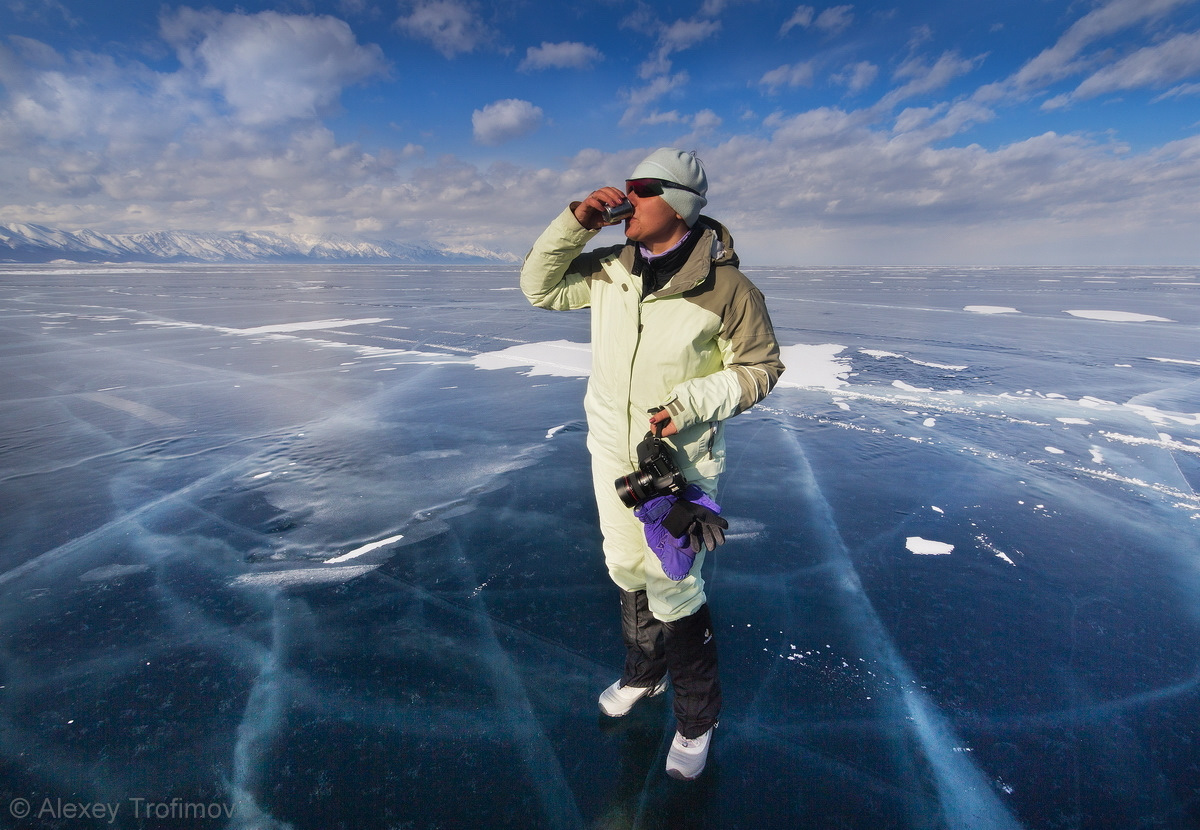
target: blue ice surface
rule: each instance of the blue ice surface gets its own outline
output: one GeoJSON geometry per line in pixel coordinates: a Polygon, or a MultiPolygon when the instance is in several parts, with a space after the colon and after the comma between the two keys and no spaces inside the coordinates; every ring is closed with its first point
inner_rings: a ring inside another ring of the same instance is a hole
{"type": "Polygon", "coordinates": [[[705,776],[684,784],[662,774],[673,719],[663,698],[616,722],[598,716],[595,698],[622,667],[616,593],[603,568],[587,467],[582,399],[589,314],[532,310],[516,288],[516,268],[116,266],[0,266],[0,825],[17,827],[440,828],[1194,828],[1200,826],[1200,383],[1200,272],[1196,269],[747,269],[765,294],[790,366],[778,390],[729,424],[730,461],[719,498],[731,523],[728,542],[705,565],[721,656],[725,709],[705,776]],[[63,805],[113,805],[117,813],[65,815],[63,805]]]}

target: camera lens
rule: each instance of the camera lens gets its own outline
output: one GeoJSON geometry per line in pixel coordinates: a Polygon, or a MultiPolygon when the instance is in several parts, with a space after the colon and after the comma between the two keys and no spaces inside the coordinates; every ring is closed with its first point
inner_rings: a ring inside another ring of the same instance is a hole
{"type": "Polygon", "coordinates": [[[651,494],[650,486],[653,476],[640,471],[634,471],[627,475],[617,479],[615,485],[619,497],[626,506],[631,508],[648,498],[651,494]]]}

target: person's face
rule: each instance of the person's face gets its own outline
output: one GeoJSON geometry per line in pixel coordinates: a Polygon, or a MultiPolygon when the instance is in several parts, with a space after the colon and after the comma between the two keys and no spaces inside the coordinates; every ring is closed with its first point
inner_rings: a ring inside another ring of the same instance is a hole
{"type": "Polygon", "coordinates": [[[630,190],[627,195],[634,208],[634,214],[626,220],[625,233],[628,238],[644,245],[653,252],[657,249],[668,247],[684,235],[688,228],[682,217],[660,196],[651,196],[641,197],[630,190]]]}

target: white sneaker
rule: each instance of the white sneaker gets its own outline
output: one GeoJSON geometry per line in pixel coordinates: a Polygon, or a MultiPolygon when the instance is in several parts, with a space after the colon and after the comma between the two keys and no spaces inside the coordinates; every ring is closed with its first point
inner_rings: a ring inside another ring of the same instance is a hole
{"type": "Polygon", "coordinates": [[[666,772],[670,777],[681,780],[692,780],[698,777],[705,768],[711,738],[715,725],[696,739],[685,739],[680,733],[676,732],[669,751],[666,763],[666,772]]]}
{"type": "Polygon", "coordinates": [[[602,712],[611,717],[622,717],[629,713],[635,704],[644,697],[653,697],[663,693],[667,687],[667,681],[664,677],[659,683],[652,687],[622,687],[620,681],[616,682],[602,692],[599,698],[599,705],[602,712]]]}

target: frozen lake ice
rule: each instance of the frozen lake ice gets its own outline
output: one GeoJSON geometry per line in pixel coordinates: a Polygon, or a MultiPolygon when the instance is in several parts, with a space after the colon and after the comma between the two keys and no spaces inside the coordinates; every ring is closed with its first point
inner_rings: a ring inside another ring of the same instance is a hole
{"type": "Polygon", "coordinates": [[[515,268],[0,265],[0,825],[20,827],[437,828],[1198,828],[1200,812],[1200,270],[1043,268],[745,269],[767,296],[788,367],[774,394],[729,424],[729,466],[719,498],[731,523],[728,541],[705,565],[721,652],[725,709],[704,778],[681,784],[661,772],[672,729],[669,703],[659,699],[619,722],[600,722],[595,698],[622,668],[616,595],[602,564],[584,443],[582,398],[588,366],[588,314],[535,311],[519,294],[515,268]]]}

